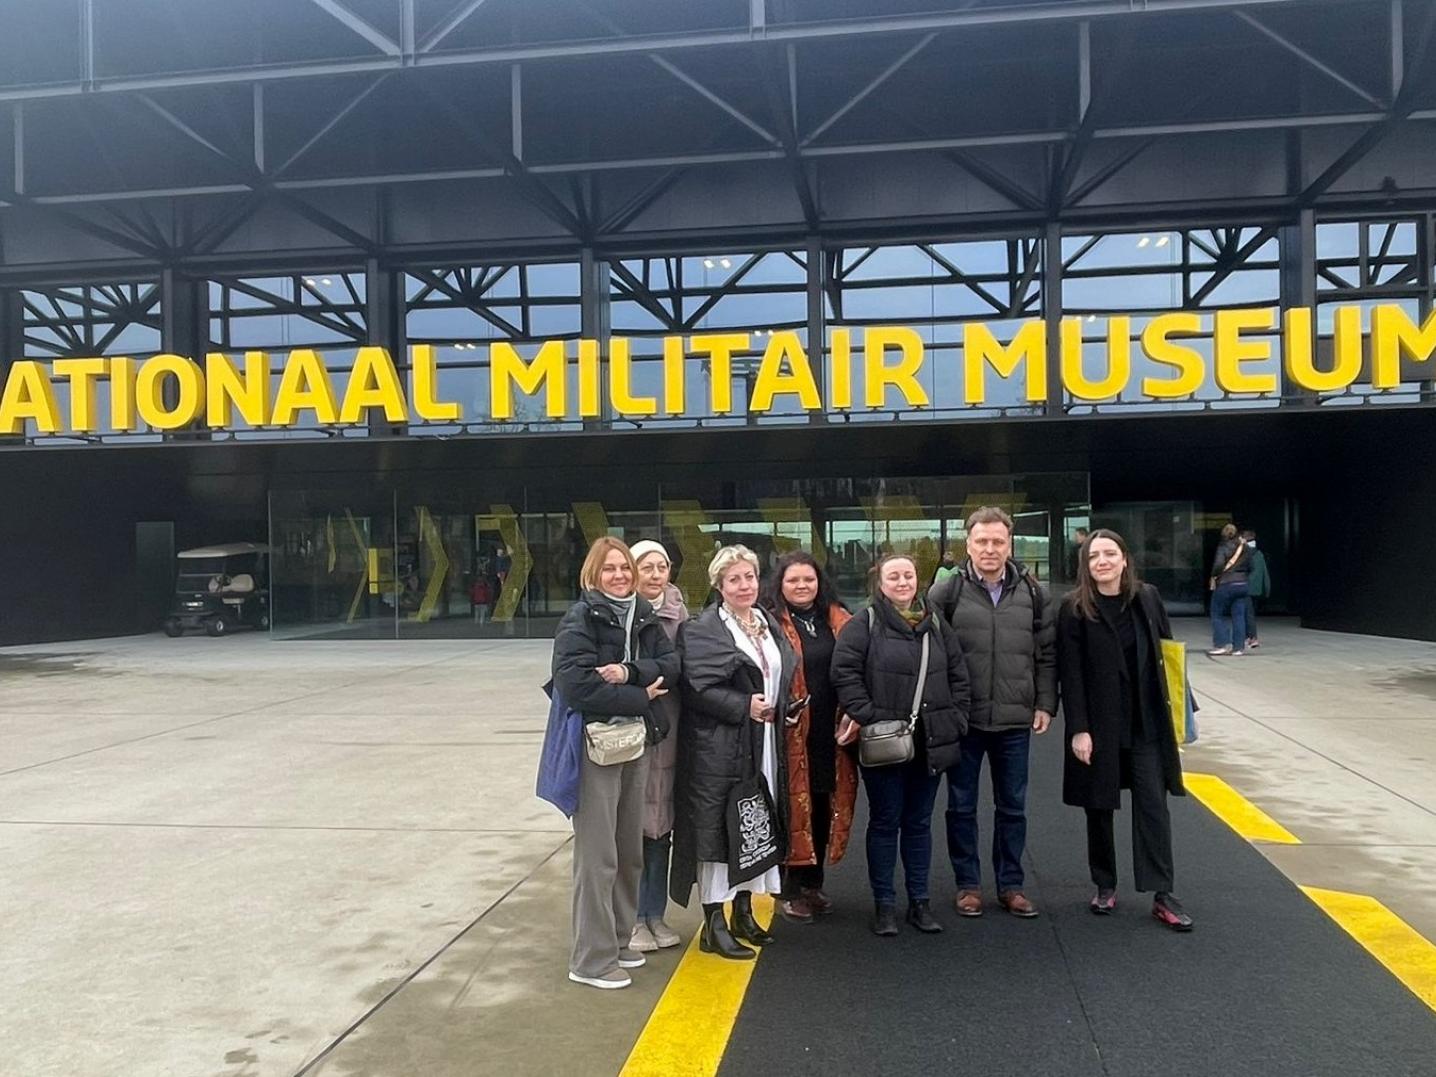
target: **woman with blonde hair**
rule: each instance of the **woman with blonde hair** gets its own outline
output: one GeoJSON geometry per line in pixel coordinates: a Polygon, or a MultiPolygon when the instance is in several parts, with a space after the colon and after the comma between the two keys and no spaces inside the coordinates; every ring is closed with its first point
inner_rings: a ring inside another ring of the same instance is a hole
{"type": "Polygon", "coordinates": [[[678,644],[683,663],[678,783],[675,795],[675,840],[670,882],[672,898],[685,906],[696,882],[705,914],[699,948],[725,958],[743,960],[757,956],[743,941],[762,947],[774,941],[753,916],[752,894],[779,894],[782,882],[777,864],[750,880],[736,883],[729,878],[730,837],[728,819],[730,794],[753,774],[760,774],[773,807],[771,838],[784,856],[787,848],[786,760],[778,730],[789,710],[789,694],[797,659],[778,622],[759,607],[759,558],[746,546],[734,545],[719,549],[708,566],[709,581],[720,599],[679,629],[678,644]],[[730,900],[733,906],[731,928],[723,909],[730,900]]]}
{"type": "Polygon", "coordinates": [[[604,537],[594,541],[580,571],[581,596],[565,614],[556,632],[552,663],[553,684],[566,706],[584,716],[586,755],[580,760],[579,805],[573,816],[573,936],[569,980],[606,990],[630,986],[627,969],[644,966],[645,958],[630,947],[636,919],[643,860],[644,796],[651,746],[661,741],[667,729],[652,705],[678,681],[678,657],[651,604],[635,592],[636,567],[628,546],[617,538],[604,537]],[[607,727],[631,725],[643,723],[647,748],[635,758],[612,762],[600,747],[607,727]]]}

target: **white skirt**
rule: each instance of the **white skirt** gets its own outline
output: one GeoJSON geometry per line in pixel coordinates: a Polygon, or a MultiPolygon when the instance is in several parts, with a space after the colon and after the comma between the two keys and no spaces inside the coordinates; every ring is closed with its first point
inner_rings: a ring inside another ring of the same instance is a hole
{"type": "MultiPolygon", "coordinates": [[[[736,894],[744,891],[760,894],[778,894],[781,890],[780,869],[776,866],[752,880],[733,886],[729,883],[727,862],[700,861],[698,865],[698,881],[700,900],[703,904],[717,904],[731,901],[736,894]]],[[[761,770],[767,782],[770,793],[776,798],[777,747],[775,730],[776,722],[765,723],[761,770]]],[[[775,811],[782,811],[785,807],[774,803],[775,811]]]]}

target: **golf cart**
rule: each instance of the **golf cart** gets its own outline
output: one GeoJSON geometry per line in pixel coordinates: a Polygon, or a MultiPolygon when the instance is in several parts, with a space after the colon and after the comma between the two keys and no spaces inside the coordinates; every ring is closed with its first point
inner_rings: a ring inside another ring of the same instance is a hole
{"type": "Polygon", "coordinates": [[[180,637],[187,628],[203,627],[210,636],[221,637],[240,624],[267,631],[270,624],[268,577],[268,545],[245,542],[191,549],[177,553],[177,581],[171,610],[162,627],[169,637],[180,637]]]}

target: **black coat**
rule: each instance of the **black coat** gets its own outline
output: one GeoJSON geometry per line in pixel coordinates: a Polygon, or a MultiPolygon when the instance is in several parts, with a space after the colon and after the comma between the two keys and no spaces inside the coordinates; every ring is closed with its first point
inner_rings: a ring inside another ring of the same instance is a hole
{"type": "MultiPolygon", "coordinates": [[[[1099,613],[1095,620],[1084,617],[1070,601],[1063,601],[1058,617],[1058,668],[1067,742],[1064,765],[1063,802],[1086,808],[1114,810],[1120,808],[1120,789],[1130,785],[1121,765],[1121,724],[1131,712],[1123,701],[1130,698],[1128,665],[1115,627],[1099,613]],[[1071,738],[1082,731],[1090,734],[1094,743],[1090,765],[1081,763],[1071,751],[1071,738]]],[[[1160,640],[1174,638],[1157,588],[1144,583],[1132,608],[1138,635],[1138,669],[1144,684],[1137,697],[1143,707],[1161,711],[1147,716],[1158,731],[1166,789],[1173,795],[1185,795],[1179,753],[1169,709],[1160,640]]]]}
{"type": "Polygon", "coordinates": [[[637,596],[632,632],[628,682],[609,685],[596,672],[598,666],[622,662],[624,653],[624,623],[603,596],[589,590],[567,611],[556,631],[552,663],[553,680],[567,705],[590,719],[600,720],[611,717],[640,716],[648,723],[650,744],[662,739],[668,733],[668,723],[661,709],[651,706],[645,687],[662,675],[666,687],[675,692],[679,687],[680,658],[650,603],[637,596]]]}
{"type": "Polygon", "coordinates": [[[836,643],[831,676],[841,706],[861,727],[878,721],[907,720],[917,686],[922,636],[930,637],[927,673],[917,730],[925,746],[928,773],[940,774],[960,759],[959,739],[967,730],[971,696],[968,668],[958,638],[929,614],[915,628],[907,623],[884,597],[874,601],[871,630],[868,611],[859,612],[845,625],[836,643]]]}
{"type": "MultiPolygon", "coordinates": [[[[743,778],[761,772],[765,725],[749,717],[750,698],[764,691],[762,670],[737,644],[714,605],[679,627],[678,647],[682,660],[682,721],[679,726],[678,757],[674,799],[675,815],[670,891],[674,901],[686,906],[701,861],[722,862],[728,859],[726,813],[729,790],[743,778]]],[[[786,753],[782,741],[782,724],[798,659],[774,617],[754,607],[766,620],[781,655],[778,697],[775,701],[777,787],[771,790],[785,858],[788,838],[786,753]]]]}

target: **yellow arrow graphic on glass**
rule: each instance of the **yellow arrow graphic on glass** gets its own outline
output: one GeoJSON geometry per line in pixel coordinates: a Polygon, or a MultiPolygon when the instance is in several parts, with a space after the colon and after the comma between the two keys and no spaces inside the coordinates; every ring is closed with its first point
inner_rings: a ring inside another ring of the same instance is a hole
{"type": "Polygon", "coordinates": [[[374,551],[370,550],[363,534],[351,511],[346,509],[345,515],[353,535],[358,550],[361,567],[361,576],[348,612],[346,623],[352,623],[355,619],[366,588],[376,578],[373,569],[374,551]]]}
{"type": "Polygon", "coordinates": [[[925,510],[917,497],[910,495],[894,495],[877,498],[864,497],[860,499],[866,514],[874,526],[874,542],[879,550],[912,556],[919,581],[931,580],[939,558],[935,543],[939,534],[938,522],[925,510]],[[928,523],[927,529],[916,526],[900,526],[894,529],[893,524],[917,524],[928,523]]]}
{"type": "Polygon", "coordinates": [[[674,584],[682,591],[686,603],[695,610],[701,607],[710,592],[707,569],[714,550],[712,537],[701,529],[710,524],[709,517],[697,500],[673,500],[660,502],[664,528],[671,533],[681,554],[682,561],[674,584]]]}
{"type": "Polygon", "coordinates": [[[604,507],[600,502],[573,502],[573,511],[587,544],[591,546],[593,542],[609,533],[609,525],[604,507]]]}
{"type": "Polygon", "coordinates": [[[432,571],[419,607],[411,619],[418,622],[426,622],[430,620],[440,597],[450,564],[442,541],[442,537],[427,507],[419,506],[416,511],[419,517],[419,530],[421,539],[428,549],[432,564],[432,571]]]}
{"type": "Polygon", "coordinates": [[[517,515],[510,505],[491,505],[490,515],[475,517],[478,531],[491,530],[498,531],[510,557],[509,573],[502,583],[500,595],[492,617],[495,622],[507,622],[513,620],[521,597],[525,590],[532,567],[532,560],[528,546],[523,536],[517,515]]]}
{"type": "MultiPolygon", "coordinates": [[[[802,498],[793,498],[759,499],[757,503],[762,517],[766,522],[777,525],[786,524],[807,524],[809,550],[819,565],[827,565],[827,552],[818,528],[813,525],[811,509],[802,498]]],[[[776,526],[773,537],[775,548],[784,553],[802,546],[802,540],[788,535],[780,535],[776,526]]]]}

